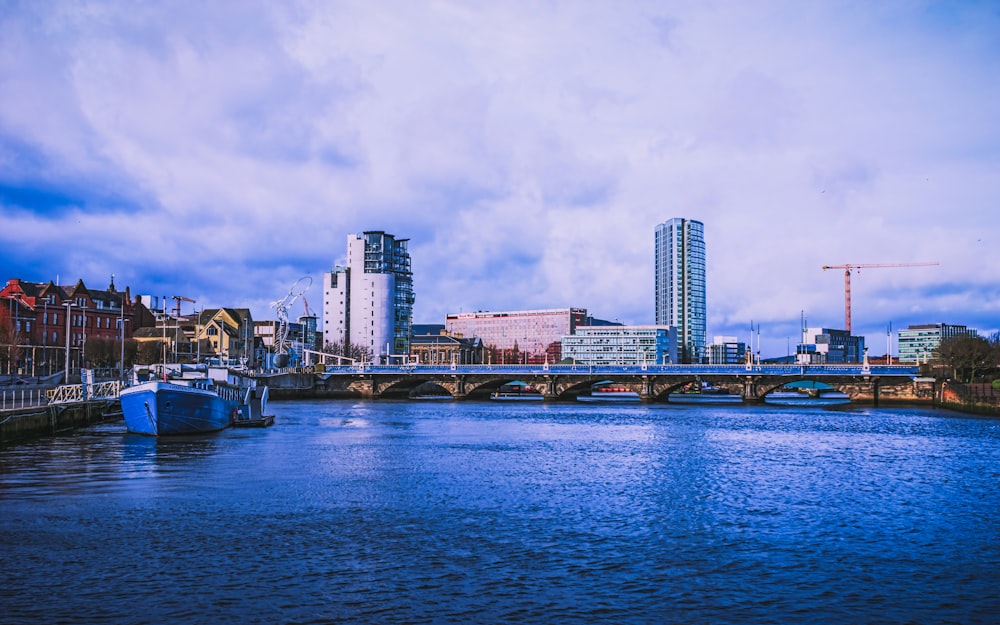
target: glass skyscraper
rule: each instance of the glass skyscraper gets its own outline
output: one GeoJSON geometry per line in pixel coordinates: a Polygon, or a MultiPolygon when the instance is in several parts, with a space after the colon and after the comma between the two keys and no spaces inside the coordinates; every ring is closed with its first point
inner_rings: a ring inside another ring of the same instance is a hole
{"type": "Polygon", "coordinates": [[[687,363],[700,362],[706,346],[706,275],[704,229],[703,222],[682,218],[673,218],[657,226],[655,236],[655,325],[674,326],[677,330],[678,360],[687,363]]]}

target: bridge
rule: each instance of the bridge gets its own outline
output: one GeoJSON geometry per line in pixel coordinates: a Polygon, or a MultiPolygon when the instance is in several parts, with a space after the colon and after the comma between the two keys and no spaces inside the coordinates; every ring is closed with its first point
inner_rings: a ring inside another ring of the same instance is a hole
{"type": "Polygon", "coordinates": [[[272,397],[406,398],[422,385],[433,384],[457,399],[484,399],[505,384],[517,380],[535,387],[549,400],[572,400],[598,382],[608,380],[624,385],[637,392],[644,401],[667,401],[668,395],[693,382],[704,382],[742,396],[745,401],[762,401],[766,395],[791,382],[809,381],[822,382],[849,395],[854,400],[877,402],[881,399],[904,401],[930,401],[933,397],[933,380],[919,377],[919,366],[871,365],[865,363],[839,365],[757,364],[735,365],[635,365],[607,366],[568,365],[376,365],[366,364],[317,366],[316,372],[264,377],[263,382],[271,387],[272,397]]]}

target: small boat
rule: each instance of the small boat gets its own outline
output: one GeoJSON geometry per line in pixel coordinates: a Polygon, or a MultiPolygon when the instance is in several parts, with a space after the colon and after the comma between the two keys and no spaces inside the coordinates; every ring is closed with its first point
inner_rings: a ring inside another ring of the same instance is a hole
{"type": "Polygon", "coordinates": [[[668,395],[668,403],[695,404],[735,404],[744,402],[742,396],[735,394],[719,392],[721,393],[673,393],[668,395]]]}
{"type": "Polygon", "coordinates": [[[743,399],[742,395],[730,393],[724,389],[718,388],[703,381],[700,385],[689,385],[689,387],[679,392],[672,393],[668,395],[668,402],[672,403],[695,404],[729,404],[742,403],[743,399]]]}
{"type": "Polygon", "coordinates": [[[274,415],[262,414],[266,406],[268,397],[268,386],[251,386],[244,397],[245,401],[237,410],[231,423],[232,427],[268,427],[274,424],[274,415]]]}
{"type": "Polygon", "coordinates": [[[490,399],[496,401],[542,401],[544,397],[541,392],[526,383],[519,381],[515,381],[503,385],[495,392],[491,394],[490,399]]]}
{"type": "Polygon", "coordinates": [[[640,402],[641,400],[639,393],[624,385],[615,383],[611,381],[605,381],[596,383],[591,386],[589,395],[578,395],[577,401],[598,403],[599,402],[615,403],[628,402],[640,402]]]}
{"type": "Polygon", "coordinates": [[[847,394],[837,391],[823,391],[816,393],[809,393],[802,391],[775,391],[765,396],[764,401],[769,404],[788,406],[821,407],[825,406],[849,404],[851,400],[847,394]]]}
{"type": "Polygon", "coordinates": [[[204,365],[183,365],[175,368],[163,367],[158,379],[141,381],[121,391],[120,403],[127,430],[132,433],[157,436],[205,433],[222,430],[239,420],[251,421],[256,420],[264,421],[263,410],[267,400],[267,387],[257,392],[255,380],[226,369],[210,369],[204,365]]]}

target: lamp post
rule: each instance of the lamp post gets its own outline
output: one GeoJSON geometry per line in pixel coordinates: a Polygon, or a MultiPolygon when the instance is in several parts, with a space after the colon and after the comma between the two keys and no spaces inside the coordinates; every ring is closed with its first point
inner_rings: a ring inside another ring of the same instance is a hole
{"type": "Polygon", "coordinates": [[[64,384],[69,384],[70,364],[70,358],[71,314],[71,309],[73,305],[71,301],[67,301],[63,304],[66,308],[66,342],[65,361],[64,384]]]}
{"type": "Polygon", "coordinates": [[[43,327],[42,340],[44,365],[43,369],[46,373],[50,373],[50,366],[47,348],[47,321],[48,317],[47,312],[48,295],[43,302],[43,327]]]}
{"type": "Polygon", "coordinates": [[[128,320],[123,317],[120,320],[120,359],[121,357],[120,363],[121,369],[120,374],[120,378],[123,382],[125,381],[124,364],[124,332],[125,324],[128,320]]]}

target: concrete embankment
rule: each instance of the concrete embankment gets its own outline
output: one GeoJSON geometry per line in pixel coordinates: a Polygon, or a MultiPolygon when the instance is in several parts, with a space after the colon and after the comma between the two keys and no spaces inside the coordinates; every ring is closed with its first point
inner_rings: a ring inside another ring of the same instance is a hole
{"type": "Polygon", "coordinates": [[[106,421],[121,419],[121,415],[118,402],[114,401],[96,401],[81,403],[35,406],[4,410],[0,414],[0,445],[47,436],[52,436],[71,432],[75,429],[106,421]]]}

